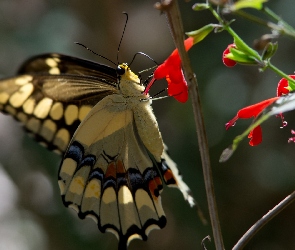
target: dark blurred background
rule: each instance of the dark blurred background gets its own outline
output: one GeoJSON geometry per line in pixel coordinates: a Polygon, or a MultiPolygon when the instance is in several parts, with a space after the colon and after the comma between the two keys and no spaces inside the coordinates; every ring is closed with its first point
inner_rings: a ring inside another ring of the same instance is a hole
{"type": "MultiPolygon", "coordinates": [[[[220,164],[218,160],[222,150],[230,144],[235,136],[241,133],[250,124],[251,120],[238,121],[237,126],[225,132],[224,124],[230,120],[241,107],[275,96],[277,84],[280,78],[270,71],[259,73],[256,67],[237,66],[233,68],[225,68],[221,61],[222,52],[232,40],[228,33],[212,34],[202,42],[191,49],[189,53],[199,84],[209,142],[214,180],[220,219],[226,249],[230,249],[252,224],[294,190],[295,184],[294,144],[287,144],[291,129],[295,127],[295,120],[292,116],[292,112],[285,115],[289,126],[280,130],[281,120],[273,117],[263,124],[263,143],[255,147],[249,147],[247,139],[243,141],[236,152],[228,162],[220,164]]],[[[119,55],[120,61],[130,62],[134,54],[139,51],[146,53],[160,63],[170,54],[174,47],[164,16],[152,7],[155,1],[118,0],[108,1],[86,0],[61,1],[57,0],[0,0],[0,77],[12,76],[24,60],[33,55],[49,52],[56,52],[84,58],[106,64],[108,63],[73,42],[81,42],[96,52],[116,62],[117,49],[125,21],[124,11],[128,12],[129,19],[119,55]]],[[[117,249],[117,241],[112,234],[101,234],[91,220],[79,220],[74,211],[64,208],[58,190],[57,179],[60,157],[41,147],[24,133],[19,124],[10,117],[0,115],[0,249],[23,250],[56,250],[117,249]]],[[[206,197],[195,129],[190,100],[184,105],[171,98],[152,102],[164,140],[169,148],[171,156],[177,164],[209,221],[206,197]]],[[[178,190],[166,188],[162,194],[162,200],[168,223],[164,229],[151,231],[148,242],[133,241],[128,249],[201,249],[201,240],[208,235],[212,235],[211,227],[202,225],[194,209],[190,209],[178,190]]],[[[287,209],[268,224],[250,242],[247,249],[266,249],[270,250],[295,249],[295,205],[290,205],[287,209]]],[[[190,8],[195,2],[180,2],[185,32],[195,30],[210,22],[216,23],[209,12],[195,12],[190,8]]],[[[279,49],[273,60],[274,64],[287,73],[294,73],[294,41],[284,37],[279,39],[279,49]]],[[[237,17],[233,27],[248,44],[270,30],[237,17]]],[[[267,5],[295,27],[293,0],[270,1],[267,5]]],[[[154,65],[148,58],[138,56],[132,66],[134,73],[154,65]]],[[[214,249],[214,244],[206,242],[207,249],[214,249]]],[[[160,89],[167,85],[159,83],[160,89]]]]}

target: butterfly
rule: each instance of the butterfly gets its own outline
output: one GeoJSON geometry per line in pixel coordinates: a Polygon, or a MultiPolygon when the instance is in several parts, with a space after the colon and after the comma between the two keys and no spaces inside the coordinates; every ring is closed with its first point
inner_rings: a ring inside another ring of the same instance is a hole
{"type": "Polygon", "coordinates": [[[21,122],[26,130],[39,142],[51,150],[63,155],[59,171],[58,182],[64,205],[75,210],[80,218],[90,217],[96,222],[100,231],[113,233],[119,240],[118,249],[126,249],[132,239],[139,239],[146,240],[150,231],[157,228],[163,228],[166,224],[166,218],[162,207],[160,194],[163,188],[163,183],[169,186],[178,188],[192,207],[195,203],[188,187],[183,181],[175,163],[169,157],[161,136],[156,119],[153,113],[149,95],[143,93],[145,88],[138,76],[132,72],[128,65],[124,63],[120,64],[115,68],[89,61],[59,54],[44,54],[29,59],[22,65],[15,77],[0,80],[0,111],[9,114],[21,122]]]}

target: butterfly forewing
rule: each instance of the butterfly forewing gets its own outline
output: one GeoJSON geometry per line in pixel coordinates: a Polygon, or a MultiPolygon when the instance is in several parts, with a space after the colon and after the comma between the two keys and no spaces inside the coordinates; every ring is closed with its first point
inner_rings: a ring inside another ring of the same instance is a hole
{"type": "Polygon", "coordinates": [[[67,147],[70,140],[78,126],[93,106],[106,96],[117,92],[117,79],[115,70],[107,66],[97,64],[80,59],[57,54],[48,54],[30,59],[22,66],[17,77],[6,79],[0,81],[0,110],[5,113],[9,113],[24,124],[26,129],[34,135],[37,140],[49,147],[49,149],[64,152],[67,147]]]}
{"type": "Polygon", "coordinates": [[[115,69],[105,65],[89,61],[82,59],[64,55],[53,53],[49,54],[46,54],[33,57],[24,62],[20,68],[17,74],[27,74],[48,73],[52,75],[66,74],[75,75],[89,76],[98,77],[99,79],[103,79],[107,82],[116,84],[117,80],[117,75],[115,69]]]}

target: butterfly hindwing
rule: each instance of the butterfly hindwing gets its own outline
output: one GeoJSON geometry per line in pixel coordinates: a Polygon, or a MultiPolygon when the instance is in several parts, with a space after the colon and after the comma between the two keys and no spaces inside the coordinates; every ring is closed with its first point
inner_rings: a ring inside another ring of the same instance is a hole
{"type": "MultiPolygon", "coordinates": [[[[128,99],[118,95],[113,95],[105,98],[93,108],[77,130],[70,144],[60,168],[59,183],[64,203],[76,210],[81,218],[89,216],[97,222],[99,228],[102,232],[111,231],[119,238],[119,246],[123,249],[133,238],[139,238],[146,240],[150,230],[154,228],[163,228],[167,222],[162,208],[160,195],[163,185],[155,161],[150,156],[137,131],[133,110],[128,105],[128,99]]],[[[138,102],[138,105],[145,105],[145,103],[138,102]]]]}
{"type": "Polygon", "coordinates": [[[9,113],[24,124],[25,129],[33,134],[36,139],[46,145],[49,149],[64,152],[72,136],[80,123],[95,104],[106,96],[117,92],[116,83],[117,79],[115,70],[107,66],[97,64],[80,59],[70,57],[57,54],[46,54],[28,60],[21,68],[17,77],[6,79],[0,81],[0,110],[5,113],[9,113]],[[99,79],[99,70],[103,71],[99,79]]]}

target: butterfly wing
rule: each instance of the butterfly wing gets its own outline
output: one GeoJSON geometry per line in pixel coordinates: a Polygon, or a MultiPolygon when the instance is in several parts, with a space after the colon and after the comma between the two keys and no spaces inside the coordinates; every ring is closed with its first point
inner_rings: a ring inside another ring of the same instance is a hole
{"type": "Polygon", "coordinates": [[[137,130],[133,110],[129,108],[124,97],[117,95],[111,95],[99,102],[90,112],[78,128],[65,154],[59,173],[59,184],[64,204],[76,210],[80,218],[91,217],[98,224],[98,228],[103,232],[109,231],[115,234],[119,240],[119,249],[125,249],[132,239],[139,238],[146,240],[149,231],[155,228],[164,228],[166,220],[161,203],[160,193],[163,187],[156,163],[144,145],[137,130]]]}
{"type": "MultiPolygon", "coordinates": [[[[59,172],[59,184],[64,204],[75,209],[81,218],[90,217],[94,219],[102,232],[110,231],[119,238],[119,249],[125,249],[132,239],[139,238],[146,240],[149,232],[155,228],[163,228],[167,222],[161,203],[160,193],[163,187],[161,177],[168,186],[178,186],[186,199],[193,204],[188,188],[179,175],[177,167],[163,150],[164,146],[154,117],[150,105],[141,115],[140,100],[133,110],[117,88],[117,77],[115,69],[102,65],[75,58],[57,54],[47,54],[30,59],[19,69],[19,76],[0,81],[0,110],[11,115],[23,123],[26,129],[34,135],[36,139],[42,142],[50,149],[65,153],[59,172]]],[[[121,88],[128,86],[131,82],[125,79],[121,88]]],[[[127,92],[134,93],[133,85],[127,92]]]]}
{"type": "Polygon", "coordinates": [[[19,71],[19,76],[12,78],[5,79],[0,81],[0,110],[4,113],[9,113],[24,124],[24,128],[33,134],[36,139],[44,144],[51,150],[55,150],[61,152],[65,151],[70,140],[78,126],[94,105],[106,96],[117,92],[117,77],[115,69],[88,61],[59,54],[47,54],[30,59],[23,64],[19,71]]]}

